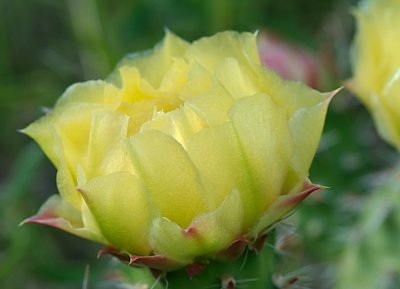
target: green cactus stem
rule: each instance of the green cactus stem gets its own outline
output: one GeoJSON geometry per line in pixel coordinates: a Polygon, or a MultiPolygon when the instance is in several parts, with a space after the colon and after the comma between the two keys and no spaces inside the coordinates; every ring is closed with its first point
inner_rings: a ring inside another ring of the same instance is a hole
{"type": "MultiPolygon", "coordinates": [[[[158,270],[152,270],[145,267],[136,267],[120,265],[118,272],[124,276],[124,283],[135,288],[158,289],[180,289],[184,288],[197,289],[204,289],[208,288],[213,289],[238,289],[242,288],[263,289],[267,289],[276,288],[272,285],[273,279],[276,255],[272,246],[265,245],[261,248],[255,248],[251,246],[247,246],[244,253],[236,260],[224,261],[208,260],[195,263],[185,268],[176,271],[168,272],[162,272],[158,270]]],[[[271,242],[274,236],[270,236],[267,240],[271,242]]]]}

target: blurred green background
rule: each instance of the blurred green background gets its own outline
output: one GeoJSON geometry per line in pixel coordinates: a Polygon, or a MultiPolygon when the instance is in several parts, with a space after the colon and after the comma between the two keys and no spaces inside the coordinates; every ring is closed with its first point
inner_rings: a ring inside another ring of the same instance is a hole
{"type": "MultiPolygon", "coordinates": [[[[86,264],[90,267],[89,284],[99,284],[97,288],[112,288],[99,281],[109,279],[110,257],[95,258],[99,246],[53,229],[34,225],[17,226],[23,219],[35,213],[49,195],[56,193],[55,170],[32,141],[16,131],[42,115],[42,109],[51,106],[69,84],[90,79],[105,78],[122,56],[128,53],[153,47],[163,36],[166,27],[189,41],[224,30],[255,31],[267,28],[314,52],[324,69],[324,79],[319,88],[326,91],[339,87],[350,74],[349,49],[354,29],[354,23],[349,11],[356,1],[336,0],[246,0],[149,0],[123,1],[89,0],[0,0],[0,237],[0,288],[14,288],[82,288],[86,264]]],[[[348,92],[343,91],[336,97],[330,109],[322,142],[310,174],[313,181],[332,187],[309,199],[295,215],[292,228],[301,244],[301,261],[284,261],[281,274],[286,274],[290,267],[287,263],[296,263],[302,275],[318,276],[307,288],[333,288],[337,263],[344,251],[344,246],[355,226],[361,208],[376,177],[375,173],[395,164],[396,154],[377,137],[370,117],[365,110],[348,92]]]]}

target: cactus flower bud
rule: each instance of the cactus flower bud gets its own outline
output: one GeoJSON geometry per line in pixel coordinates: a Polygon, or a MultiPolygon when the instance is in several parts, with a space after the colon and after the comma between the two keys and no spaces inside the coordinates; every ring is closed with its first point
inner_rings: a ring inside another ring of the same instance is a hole
{"type": "Polygon", "coordinates": [[[368,1],[363,1],[359,7],[354,13],[357,21],[357,33],[354,40],[353,67],[353,77],[348,83],[349,89],[356,94],[372,114],[376,124],[379,134],[388,142],[400,150],[400,56],[399,52],[400,46],[400,1],[396,0],[370,0],[368,1]]]}
{"type": "Polygon", "coordinates": [[[24,222],[45,224],[106,245],[102,253],[110,253],[131,264],[141,264],[153,268],[168,271],[185,266],[194,271],[201,269],[201,260],[215,259],[226,260],[239,256],[247,245],[257,250],[269,229],[309,194],[320,187],[308,181],[308,171],[319,141],[330,96],[315,91],[302,84],[283,80],[274,73],[261,65],[254,34],[247,33],[225,32],[190,43],[167,31],[164,40],[152,50],[130,55],[123,59],[108,79],[75,84],[68,88],[49,113],[22,130],[37,142],[57,169],[57,184],[60,194],[50,197],[38,213],[24,222]]]}

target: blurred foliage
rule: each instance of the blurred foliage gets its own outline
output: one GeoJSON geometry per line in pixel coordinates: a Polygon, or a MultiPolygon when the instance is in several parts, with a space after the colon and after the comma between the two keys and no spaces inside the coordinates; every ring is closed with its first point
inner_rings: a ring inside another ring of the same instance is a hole
{"type": "Polygon", "coordinates": [[[400,281],[400,250],[398,236],[400,236],[400,188],[399,184],[400,176],[399,166],[394,170],[381,175],[376,185],[377,187],[363,204],[360,215],[355,226],[353,227],[340,264],[337,283],[338,285],[337,289],[345,289],[349,288],[358,289],[373,289],[377,288],[388,289],[393,289],[398,288],[400,281]]]}
{"type": "MultiPolygon", "coordinates": [[[[135,51],[150,48],[162,38],[165,26],[184,38],[191,40],[226,29],[253,31],[268,28],[312,50],[323,64],[325,80],[321,90],[335,89],[350,74],[348,53],[353,31],[353,21],[348,11],[356,1],[344,0],[288,0],[284,1],[268,0],[163,0],[110,1],[104,0],[0,0],[0,153],[0,288],[50,288],[54,289],[81,288],[97,283],[96,288],[113,288],[97,280],[112,279],[109,268],[116,265],[107,257],[96,260],[97,245],[49,228],[31,225],[18,227],[19,222],[34,213],[48,196],[56,192],[54,169],[35,144],[16,131],[41,115],[41,107],[50,107],[66,87],[74,82],[105,77],[123,55],[135,51]],[[85,276],[85,267],[88,263],[90,269],[85,276]]],[[[321,270],[328,270],[325,279],[316,278],[310,288],[331,288],[335,273],[330,269],[339,259],[349,238],[368,195],[366,193],[376,178],[375,172],[394,165],[397,155],[377,137],[369,115],[347,92],[341,92],[332,103],[320,148],[310,174],[313,181],[332,187],[311,197],[293,217],[296,236],[301,240],[302,259],[296,266],[304,268],[301,274],[308,274],[311,278],[321,275],[321,270]]],[[[288,272],[294,260],[293,256],[283,263],[282,274],[276,276],[276,286],[284,286],[282,276],[296,276],[298,271],[288,272]]]]}

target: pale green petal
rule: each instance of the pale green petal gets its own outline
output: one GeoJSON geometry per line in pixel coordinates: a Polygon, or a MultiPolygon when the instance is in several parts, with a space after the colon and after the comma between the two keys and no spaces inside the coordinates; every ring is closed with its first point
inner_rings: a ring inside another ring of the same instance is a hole
{"type": "Polygon", "coordinates": [[[249,175],[249,184],[253,192],[251,197],[246,199],[242,196],[244,203],[249,202],[252,204],[254,214],[257,215],[271,205],[280,193],[285,178],[288,170],[288,166],[292,152],[292,147],[287,118],[285,111],[274,103],[270,97],[264,94],[258,94],[256,95],[242,98],[235,103],[230,112],[232,122],[242,158],[243,158],[244,169],[249,175]]]}
{"type": "Polygon", "coordinates": [[[195,60],[210,71],[214,71],[216,65],[222,60],[228,57],[236,58],[241,65],[254,65],[260,63],[258,51],[256,44],[256,35],[251,33],[240,33],[232,31],[227,31],[225,32],[218,33],[210,37],[204,37],[194,42],[188,49],[184,57],[189,60],[195,60]]]}
{"type": "Polygon", "coordinates": [[[85,201],[82,201],[81,212],[82,216],[82,220],[84,227],[89,233],[92,239],[97,240],[102,243],[106,244],[110,244],[109,243],[103,236],[95,218],[88,207],[85,201]]]}
{"type": "Polygon", "coordinates": [[[149,239],[150,244],[153,249],[155,254],[165,256],[170,259],[178,261],[189,264],[194,261],[194,255],[201,250],[198,243],[195,239],[186,236],[184,230],[179,225],[165,217],[159,217],[154,220],[150,230],[149,239]]]}
{"type": "Polygon", "coordinates": [[[167,218],[183,227],[188,226],[194,217],[207,209],[203,192],[196,169],[181,145],[172,137],[155,130],[141,132],[132,137],[128,144],[128,149],[134,166],[140,177],[144,182],[146,189],[151,193],[154,200],[159,209],[161,216],[167,218]]]}
{"type": "Polygon", "coordinates": [[[211,212],[204,213],[195,218],[193,222],[186,231],[195,235],[197,234],[200,243],[202,247],[202,251],[197,254],[214,254],[228,247],[233,242],[242,236],[242,232],[244,231],[244,216],[243,205],[240,192],[234,189],[226,198],[219,208],[211,212]]]}
{"type": "MultiPolygon", "coordinates": [[[[223,126],[213,128],[205,129],[193,136],[187,147],[188,154],[198,170],[207,195],[207,201],[211,209],[215,209],[219,207],[228,194],[235,188],[239,190],[244,194],[248,194],[248,198],[251,197],[253,192],[249,189],[249,185],[247,181],[247,174],[240,158],[239,148],[236,143],[233,128],[229,123],[223,126]]],[[[253,208],[245,204],[246,216],[252,212],[253,208]]]]}
{"type": "Polygon", "coordinates": [[[302,108],[296,111],[289,121],[289,125],[293,147],[292,167],[301,181],[308,177],[308,171],[318,146],[323,128],[325,118],[327,110],[331,97],[327,97],[325,100],[310,108],[302,108]]]}
{"type": "Polygon", "coordinates": [[[205,213],[198,216],[189,227],[184,230],[180,226],[166,218],[159,218],[155,220],[152,226],[150,236],[150,242],[156,253],[166,256],[172,259],[189,263],[194,261],[195,257],[213,255],[227,248],[232,243],[241,236],[243,228],[243,211],[239,191],[233,191],[226,199],[219,208],[211,212],[205,213]]]}
{"type": "Polygon", "coordinates": [[[135,176],[125,172],[119,172],[108,175],[95,178],[79,188],[104,237],[114,246],[122,251],[126,251],[132,254],[148,255],[151,250],[148,243],[148,230],[154,214],[146,192],[141,183],[135,176]]]}
{"type": "Polygon", "coordinates": [[[193,136],[187,146],[187,151],[198,170],[207,195],[207,199],[212,209],[218,207],[227,195],[235,188],[240,191],[244,208],[244,222],[246,227],[251,227],[259,216],[277,197],[280,192],[288,170],[291,153],[291,140],[285,112],[274,104],[268,96],[259,94],[254,96],[244,97],[234,104],[229,114],[232,121],[222,126],[206,129],[193,136]]]}

